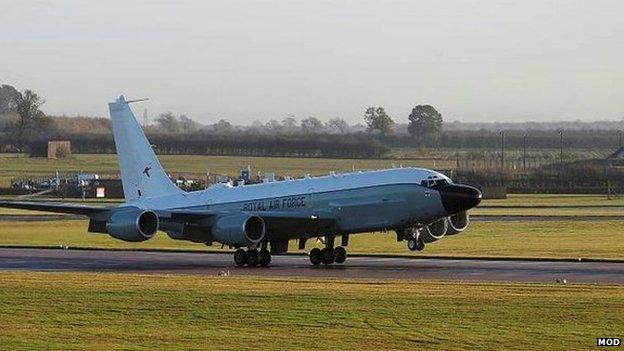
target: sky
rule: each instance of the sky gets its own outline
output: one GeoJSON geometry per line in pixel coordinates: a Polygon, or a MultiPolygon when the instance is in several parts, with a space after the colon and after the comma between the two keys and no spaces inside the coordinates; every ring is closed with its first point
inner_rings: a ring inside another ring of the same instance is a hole
{"type": "Polygon", "coordinates": [[[0,0],[0,83],[33,90],[45,98],[44,112],[55,115],[108,116],[107,103],[123,92],[128,98],[150,97],[150,101],[134,107],[138,115],[146,108],[151,118],[164,111],[187,115],[203,123],[213,123],[222,117],[240,125],[294,116],[300,119],[312,116],[325,120],[339,116],[352,123],[360,122],[366,106],[383,106],[397,122],[405,122],[414,105],[431,104],[441,112],[445,120],[466,122],[623,119],[624,88],[624,1],[547,1],[372,1],[314,0],[248,1],[230,0],[192,1],[28,1],[0,0]]]}

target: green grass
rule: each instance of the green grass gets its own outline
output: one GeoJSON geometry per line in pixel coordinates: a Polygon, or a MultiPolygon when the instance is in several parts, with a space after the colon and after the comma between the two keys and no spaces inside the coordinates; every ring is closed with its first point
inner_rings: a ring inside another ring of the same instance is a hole
{"type": "MultiPolygon", "coordinates": [[[[159,159],[167,171],[177,174],[193,174],[205,176],[207,172],[214,174],[238,175],[240,170],[250,164],[254,173],[258,171],[267,172],[273,171],[280,175],[289,175],[298,177],[308,173],[312,175],[321,175],[333,171],[367,170],[371,169],[390,168],[393,163],[396,165],[425,167],[429,168],[434,167],[434,161],[430,159],[420,160],[406,160],[400,161],[389,159],[337,159],[313,158],[258,157],[214,156],[192,155],[160,155],[159,159]]],[[[59,160],[50,160],[46,158],[30,158],[24,155],[12,154],[0,154],[0,185],[9,186],[11,177],[52,177],[57,169],[60,173],[93,172],[105,174],[116,174],[118,170],[116,154],[76,154],[71,158],[59,160]]],[[[435,162],[435,168],[450,168],[454,164],[450,161],[435,162]]]]}
{"type": "Polygon", "coordinates": [[[624,196],[620,196],[616,198],[609,199],[604,195],[589,195],[559,194],[511,194],[505,199],[487,199],[483,200],[480,206],[497,206],[520,207],[549,206],[555,207],[564,206],[573,206],[577,207],[590,206],[619,206],[624,207],[624,196]]]}
{"type": "MultiPolygon", "coordinates": [[[[622,229],[623,221],[578,221],[572,222],[554,221],[552,222],[473,222],[467,231],[461,234],[444,238],[437,242],[428,244],[422,254],[452,256],[536,257],[567,258],[615,258],[624,259],[624,240],[622,240],[622,229]]],[[[0,222],[0,245],[56,246],[60,245],[111,248],[157,248],[202,250],[210,248],[200,244],[171,240],[162,232],[144,243],[128,243],[116,240],[105,234],[91,234],[86,232],[86,221],[59,221],[57,222],[0,222]]],[[[373,254],[403,254],[420,255],[407,250],[405,242],[397,242],[393,232],[352,235],[350,239],[349,252],[373,254]]],[[[314,240],[309,240],[307,246],[308,250],[315,246],[322,246],[314,240]]],[[[292,241],[290,251],[296,251],[296,242],[292,241]]],[[[217,249],[221,246],[215,245],[209,249],[217,249]]]]}
{"type": "Polygon", "coordinates": [[[471,210],[470,214],[477,215],[487,215],[508,216],[518,215],[541,216],[612,216],[624,218],[624,197],[620,197],[609,199],[604,195],[585,195],[551,194],[511,194],[505,199],[486,199],[475,209],[471,210]]]}
{"type": "Polygon", "coordinates": [[[618,313],[624,304],[624,288],[611,286],[481,283],[457,283],[414,281],[275,279],[256,277],[225,277],[110,274],[35,273],[8,272],[0,275],[0,345],[7,350],[152,350],[156,349],[177,350],[485,350],[574,350],[593,349],[597,336],[621,336],[624,314],[618,313]]]}
{"type": "Polygon", "coordinates": [[[547,208],[513,207],[510,207],[503,208],[477,208],[469,212],[472,215],[503,216],[570,216],[568,217],[582,216],[615,217],[620,219],[624,219],[624,206],[620,207],[607,207],[585,208],[578,207],[574,208],[561,208],[553,207],[547,208]]]}

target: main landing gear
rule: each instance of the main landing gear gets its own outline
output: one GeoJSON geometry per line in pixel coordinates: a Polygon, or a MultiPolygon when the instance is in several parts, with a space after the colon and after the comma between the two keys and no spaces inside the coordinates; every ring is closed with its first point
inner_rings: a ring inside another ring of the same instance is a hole
{"type": "Polygon", "coordinates": [[[261,250],[251,249],[245,250],[241,248],[237,249],[234,254],[234,260],[236,265],[240,267],[246,265],[250,267],[254,267],[259,266],[266,267],[270,265],[271,259],[271,253],[264,246],[261,250]]]}
{"type": "MultiPolygon", "coordinates": [[[[347,257],[347,253],[345,247],[339,246],[334,248],[334,237],[326,237],[325,240],[326,247],[322,249],[316,248],[312,249],[309,254],[309,258],[311,263],[316,266],[321,264],[328,265],[335,263],[341,264],[345,262],[347,257]]],[[[343,245],[348,245],[344,243],[349,240],[343,237],[343,245]]]]}

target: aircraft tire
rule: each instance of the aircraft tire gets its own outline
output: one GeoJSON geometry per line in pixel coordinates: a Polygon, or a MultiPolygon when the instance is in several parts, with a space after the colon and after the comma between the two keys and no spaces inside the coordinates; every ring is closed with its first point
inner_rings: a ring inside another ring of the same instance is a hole
{"type": "Polygon", "coordinates": [[[234,261],[236,265],[240,267],[245,265],[246,263],[246,254],[245,250],[241,249],[237,249],[234,254],[234,261]]]}
{"type": "Polygon", "coordinates": [[[253,267],[257,266],[259,262],[258,251],[254,249],[255,250],[248,250],[246,253],[246,258],[247,264],[249,267],[253,267]]]}
{"type": "Polygon", "coordinates": [[[323,248],[321,251],[321,259],[322,263],[326,265],[333,264],[335,261],[335,253],[334,249],[327,248],[323,248]]]}
{"type": "Polygon", "coordinates": [[[313,265],[318,266],[321,262],[321,250],[318,248],[314,248],[310,251],[309,256],[310,261],[313,265]]]}
{"type": "Polygon", "coordinates": [[[425,244],[423,240],[419,238],[418,240],[417,238],[417,244],[416,249],[417,251],[421,251],[425,248],[425,244]]]}
{"type": "Polygon", "coordinates": [[[411,251],[422,251],[424,248],[424,243],[422,240],[414,238],[410,238],[407,243],[408,249],[411,251]]]}
{"type": "Polygon", "coordinates": [[[407,245],[409,250],[412,251],[421,251],[424,249],[425,245],[425,244],[421,239],[411,238],[408,241],[407,245]]]}
{"type": "Polygon", "coordinates": [[[258,255],[259,261],[259,265],[263,267],[268,267],[271,261],[271,254],[268,250],[264,249],[266,250],[260,250],[258,255]]]}
{"type": "Polygon", "coordinates": [[[334,251],[335,253],[335,262],[339,264],[344,263],[347,257],[347,253],[345,248],[341,246],[337,247],[336,247],[334,251]]]}

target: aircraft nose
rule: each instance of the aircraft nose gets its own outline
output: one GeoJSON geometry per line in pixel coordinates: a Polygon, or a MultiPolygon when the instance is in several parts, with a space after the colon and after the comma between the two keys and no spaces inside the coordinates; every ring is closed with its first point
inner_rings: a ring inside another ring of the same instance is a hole
{"type": "Polygon", "coordinates": [[[474,187],[465,185],[450,184],[439,190],[444,208],[449,215],[450,215],[465,211],[477,206],[482,201],[482,194],[480,190],[474,187]]]}

